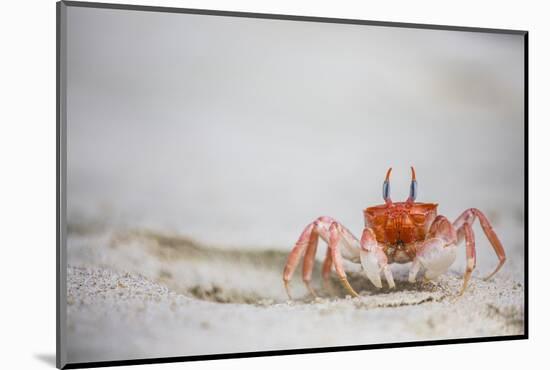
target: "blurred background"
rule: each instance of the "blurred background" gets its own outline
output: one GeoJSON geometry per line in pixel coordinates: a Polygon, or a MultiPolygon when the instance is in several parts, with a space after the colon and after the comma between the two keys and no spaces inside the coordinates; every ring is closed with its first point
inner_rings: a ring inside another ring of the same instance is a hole
{"type": "MultiPolygon", "coordinates": [[[[419,186],[418,201],[440,203],[439,211],[453,221],[467,207],[476,207],[487,213],[508,250],[523,257],[524,173],[523,37],[514,35],[240,18],[69,7],[68,20],[67,151],[68,225],[98,225],[152,230],[186,236],[222,248],[273,248],[289,251],[305,225],[321,214],[334,217],[359,236],[363,226],[362,209],[382,202],[381,189],[386,169],[392,166],[392,197],[395,201],[407,198],[411,164],[416,167],[419,186]]],[[[478,250],[489,257],[477,261],[493,266],[497,260],[477,225],[478,250]]],[[[524,266],[521,257],[508,263],[524,266]]]]}

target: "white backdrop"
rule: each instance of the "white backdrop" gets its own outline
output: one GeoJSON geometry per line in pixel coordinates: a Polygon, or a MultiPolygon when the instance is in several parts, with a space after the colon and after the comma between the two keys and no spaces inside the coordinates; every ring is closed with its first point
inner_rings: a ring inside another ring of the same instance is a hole
{"type": "MultiPolygon", "coordinates": [[[[392,185],[394,202],[407,198],[411,164],[417,168],[420,202],[438,202],[439,212],[454,220],[465,208],[476,207],[486,213],[506,246],[521,244],[523,216],[523,38],[518,35],[494,34],[209,16],[69,7],[67,31],[67,204],[69,225],[92,223],[122,224],[131,228],[163,229],[220,246],[290,248],[305,225],[319,215],[334,216],[357,234],[363,227],[362,208],[382,203],[381,186],[387,167],[393,166],[392,185]]],[[[480,240],[479,250],[490,249],[480,240]]]]}
{"type": "MultiPolygon", "coordinates": [[[[3,298],[1,321],[7,364],[15,368],[52,367],[55,350],[55,82],[55,2],[42,0],[5,4],[1,26],[2,43],[6,51],[1,61],[3,76],[3,110],[0,163],[4,173],[1,196],[4,253],[2,274],[3,298]]],[[[270,1],[259,3],[252,1],[208,1],[136,1],[132,3],[242,11],[350,18],[500,28],[525,29],[530,30],[531,114],[531,198],[548,188],[548,174],[544,172],[548,115],[543,109],[547,100],[545,87],[549,84],[547,67],[550,63],[547,45],[550,41],[550,31],[542,9],[517,2],[507,6],[495,1],[481,3],[473,1],[450,2],[422,1],[411,3],[404,1],[373,7],[360,2],[270,1]]],[[[544,233],[548,196],[542,195],[535,203],[531,202],[530,223],[531,234],[530,305],[531,337],[530,341],[398,349],[388,356],[388,350],[194,363],[158,365],[154,368],[249,369],[260,367],[281,368],[292,366],[316,366],[325,368],[361,366],[376,367],[421,366],[427,368],[462,368],[467,365],[497,368],[517,368],[542,356],[548,339],[548,299],[542,283],[546,279],[544,266],[549,258],[544,233]]]]}

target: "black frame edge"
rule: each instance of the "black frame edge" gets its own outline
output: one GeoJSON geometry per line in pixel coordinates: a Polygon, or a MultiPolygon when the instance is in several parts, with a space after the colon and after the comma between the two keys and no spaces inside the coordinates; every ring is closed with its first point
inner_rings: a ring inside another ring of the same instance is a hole
{"type": "Polygon", "coordinates": [[[62,369],[71,369],[122,366],[152,364],[182,362],[243,358],[264,357],[305,354],[311,354],[333,352],[344,352],[377,349],[400,348],[441,345],[477,343],[517,340],[522,340],[529,339],[524,335],[514,335],[510,336],[488,337],[455,339],[428,341],[387,343],[365,345],[334,347],[310,348],[303,349],[266,351],[204,355],[173,357],[123,360],[75,363],[69,363],[62,369]]]}
{"type": "Polygon", "coordinates": [[[59,2],[56,3],[56,367],[61,368],[64,364],[61,363],[61,335],[60,330],[61,322],[60,311],[61,307],[60,290],[60,270],[61,266],[60,255],[60,235],[59,231],[60,223],[60,202],[61,198],[59,184],[60,171],[59,167],[60,155],[60,85],[60,49],[59,44],[61,32],[60,25],[61,8],[62,4],[59,2]]]}
{"type": "Polygon", "coordinates": [[[470,27],[446,25],[437,25],[417,23],[394,22],[367,20],[344,18],[333,18],[313,16],[290,15],[278,14],[260,13],[233,11],[227,11],[208,9],[179,8],[175,7],[153,6],[92,2],[87,2],[67,0],[62,1],[66,6],[89,8],[140,11],[190,14],[233,17],[269,19],[274,20],[284,20],[310,22],[348,24],[404,28],[426,29],[456,31],[493,33],[522,35],[526,33],[526,30],[499,29],[490,28],[470,27]]]}
{"type": "Polygon", "coordinates": [[[525,146],[524,150],[525,154],[524,161],[525,171],[523,175],[524,177],[524,205],[525,213],[524,217],[525,221],[524,226],[524,263],[524,281],[525,289],[523,293],[524,295],[524,325],[523,332],[526,338],[529,338],[529,267],[528,269],[529,263],[529,32],[525,32],[523,36],[524,48],[523,46],[524,60],[523,64],[524,72],[523,104],[524,124],[524,131],[525,146]]]}
{"type": "Polygon", "coordinates": [[[66,196],[65,192],[66,176],[66,132],[65,128],[66,122],[66,85],[66,70],[66,4],[60,0],[56,5],[56,367],[61,369],[67,364],[66,341],[66,247],[66,235],[65,231],[66,219],[66,196]]]}

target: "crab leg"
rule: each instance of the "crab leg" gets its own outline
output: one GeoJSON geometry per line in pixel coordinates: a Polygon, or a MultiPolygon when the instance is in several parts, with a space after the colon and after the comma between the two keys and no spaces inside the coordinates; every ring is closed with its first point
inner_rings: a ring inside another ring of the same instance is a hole
{"type": "Polygon", "coordinates": [[[329,248],[331,252],[331,256],[334,263],[335,269],[339,277],[342,284],[347,291],[354,297],[360,297],[351,286],[348,281],[345,271],[343,267],[343,263],[341,253],[339,248],[341,240],[341,231],[339,226],[337,222],[333,222],[330,226],[329,231],[330,235],[329,240],[329,248]]]}
{"type": "Polygon", "coordinates": [[[322,272],[322,277],[325,289],[330,291],[330,284],[329,279],[332,266],[332,262],[331,249],[327,247],[326,255],[323,263],[322,272]]]}
{"type": "MultiPolygon", "coordinates": [[[[328,280],[332,265],[335,259],[333,255],[333,249],[338,249],[340,243],[347,243],[356,239],[350,232],[330,217],[322,216],[311,223],[307,225],[289,255],[285,267],[283,274],[283,280],[286,292],[290,299],[292,299],[290,292],[289,283],[303,255],[304,257],[302,275],[303,280],[309,292],[315,297],[318,297],[311,285],[311,279],[312,273],[315,263],[315,256],[317,249],[319,237],[322,237],[329,245],[326,257],[323,263],[322,275],[326,286],[328,287],[328,280]],[[332,225],[337,232],[338,242],[334,248],[330,247],[331,231],[332,225]],[[340,239],[341,235],[344,238],[340,239]]],[[[346,285],[347,280],[342,284],[346,285]]],[[[342,276],[339,273],[341,280],[342,276]]]]}
{"type": "MultiPolygon", "coordinates": [[[[494,276],[500,269],[506,261],[505,251],[499,239],[485,215],[479,210],[474,208],[470,208],[462,213],[453,224],[456,229],[460,229],[463,225],[468,224],[471,226],[477,217],[483,230],[499,259],[499,263],[492,273],[483,279],[487,280],[494,276]]],[[[468,235],[464,233],[466,237],[468,235]]]]}
{"type": "MultiPolygon", "coordinates": [[[[323,281],[326,288],[329,289],[329,277],[333,264],[344,288],[354,297],[358,296],[357,292],[353,289],[349,283],[345,272],[340,248],[346,248],[346,259],[350,254],[355,258],[359,257],[359,249],[360,244],[356,237],[343,226],[332,218],[323,216],[318,218],[313,222],[306,226],[288,257],[283,274],[283,280],[286,292],[290,299],[292,299],[290,294],[289,283],[303,255],[304,256],[302,276],[304,283],[311,294],[315,297],[317,296],[310,283],[313,269],[315,262],[315,255],[317,251],[319,236],[328,243],[327,253],[323,263],[322,272],[323,281]]],[[[393,278],[389,269],[384,271],[390,286],[393,285],[393,278]]],[[[378,266],[376,271],[379,273],[378,266]]]]}
{"type": "Polygon", "coordinates": [[[285,289],[289,298],[292,299],[290,293],[289,286],[289,282],[299,262],[301,257],[304,253],[309,244],[315,226],[315,222],[307,225],[289,255],[285,267],[283,274],[283,278],[285,289]]]}
{"type": "Polygon", "coordinates": [[[467,263],[466,270],[464,275],[464,279],[463,286],[459,294],[462,295],[466,289],[474,268],[476,264],[476,258],[475,239],[473,230],[470,224],[467,223],[466,222],[458,232],[461,237],[464,236],[466,243],[466,253],[467,263]]]}
{"type": "Polygon", "coordinates": [[[310,283],[315,260],[315,255],[317,250],[319,235],[317,231],[318,223],[316,220],[314,223],[314,227],[311,233],[307,248],[305,254],[303,262],[303,281],[307,288],[315,299],[317,295],[312,287],[310,283]]]}

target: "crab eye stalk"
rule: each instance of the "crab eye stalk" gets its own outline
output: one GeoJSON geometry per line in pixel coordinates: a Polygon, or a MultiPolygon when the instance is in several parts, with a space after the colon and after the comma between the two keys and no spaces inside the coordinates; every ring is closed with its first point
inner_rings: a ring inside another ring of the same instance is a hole
{"type": "Polygon", "coordinates": [[[389,179],[392,169],[393,168],[389,168],[387,172],[385,180],[383,184],[383,198],[387,205],[389,205],[393,202],[392,201],[390,197],[390,186],[389,179]]]}
{"type": "Polygon", "coordinates": [[[408,196],[407,202],[410,203],[414,202],[417,196],[417,184],[414,167],[411,166],[412,176],[410,188],[409,198],[408,196]]]}

